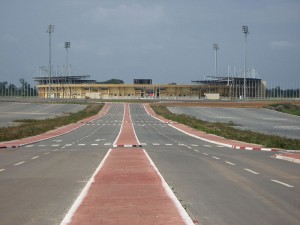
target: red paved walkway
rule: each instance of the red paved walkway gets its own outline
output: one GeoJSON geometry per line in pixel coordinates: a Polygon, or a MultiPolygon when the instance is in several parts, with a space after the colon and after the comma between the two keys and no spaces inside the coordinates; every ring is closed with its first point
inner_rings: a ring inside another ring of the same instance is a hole
{"type": "Polygon", "coordinates": [[[115,225],[148,225],[156,224],[167,225],[165,224],[173,225],[186,224],[175,207],[174,203],[167,194],[162,185],[162,181],[148,159],[145,152],[141,149],[136,148],[132,149],[127,148],[123,149],[112,149],[102,168],[96,177],[87,195],[73,217],[70,224],[75,225],[82,225],[87,224],[92,225],[96,224],[115,225]]]}
{"type": "Polygon", "coordinates": [[[16,148],[25,145],[56,137],[70,132],[82,126],[86,123],[91,122],[99,118],[107,113],[111,105],[112,104],[105,104],[104,106],[98,114],[94,116],[84,119],[76,123],[70,124],[56,129],[42,134],[17,140],[9,141],[0,143],[0,148],[7,148],[11,147],[16,148]]]}
{"type": "Polygon", "coordinates": [[[233,140],[228,139],[215,135],[206,133],[192,128],[182,124],[174,122],[170,120],[164,118],[156,114],[153,110],[149,105],[150,104],[145,104],[146,109],[149,114],[150,115],[166,123],[170,123],[173,127],[186,133],[193,136],[207,141],[213,143],[223,145],[237,149],[246,150],[260,150],[273,151],[277,151],[277,149],[275,149],[263,148],[263,146],[255,144],[249,143],[233,140]]]}
{"type": "Polygon", "coordinates": [[[129,105],[127,104],[124,105],[125,108],[124,113],[122,126],[119,134],[114,144],[115,147],[135,147],[140,145],[140,144],[136,136],[133,126],[131,118],[130,113],[129,105]]]}
{"type": "MultiPolygon", "coordinates": [[[[161,176],[146,152],[140,148],[122,148],[118,147],[110,150],[91,179],[93,183],[89,182],[84,190],[80,195],[61,224],[82,225],[94,225],[98,224],[113,225],[173,225],[194,224],[175,196],[161,176]]],[[[125,108],[123,122],[119,135],[115,143],[116,146],[135,145],[139,144],[133,128],[130,116],[129,105],[125,103],[125,108]]]]}

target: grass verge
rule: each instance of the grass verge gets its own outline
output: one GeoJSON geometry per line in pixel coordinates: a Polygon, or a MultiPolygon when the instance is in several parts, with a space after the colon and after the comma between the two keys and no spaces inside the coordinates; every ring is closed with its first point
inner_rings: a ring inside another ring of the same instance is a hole
{"type": "Polygon", "coordinates": [[[277,111],[285,113],[294,115],[299,116],[300,116],[300,105],[290,104],[273,104],[266,107],[266,108],[277,111]]]}
{"type": "Polygon", "coordinates": [[[103,103],[99,104],[90,104],[84,109],[75,113],[71,113],[64,116],[60,116],[58,117],[40,120],[18,120],[14,122],[21,122],[21,125],[17,126],[1,128],[0,131],[0,141],[7,141],[19,139],[40,134],[41,134],[59,127],[67,125],[89,117],[97,114],[101,110],[104,105],[103,103]]]}
{"type": "Polygon", "coordinates": [[[300,150],[300,140],[295,139],[291,139],[279,136],[273,135],[269,135],[255,132],[247,130],[242,130],[232,127],[233,123],[214,123],[201,120],[194,117],[188,116],[184,114],[174,114],[168,110],[165,106],[151,105],[152,108],[157,114],[162,116],[173,121],[175,121],[193,128],[202,131],[224,137],[224,138],[236,140],[251,143],[259,144],[269,148],[277,148],[295,150],[300,150]]]}

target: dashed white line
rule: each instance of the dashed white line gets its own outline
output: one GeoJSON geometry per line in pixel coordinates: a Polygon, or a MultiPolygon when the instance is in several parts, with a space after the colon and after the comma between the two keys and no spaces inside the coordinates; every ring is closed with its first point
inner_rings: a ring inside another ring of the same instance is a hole
{"type": "Polygon", "coordinates": [[[0,169],[0,172],[5,171],[5,169],[0,169]]]}
{"type": "Polygon", "coordinates": [[[25,147],[27,148],[35,146],[33,145],[26,145],[25,147]]]}
{"type": "Polygon", "coordinates": [[[19,162],[13,165],[17,166],[22,164],[26,162],[24,161],[20,161],[22,162],[19,162]]]}
{"type": "Polygon", "coordinates": [[[93,146],[97,146],[99,144],[90,144],[93,146]]]}
{"type": "Polygon", "coordinates": [[[48,152],[44,153],[44,155],[46,155],[50,153],[51,152],[48,152]]]}
{"type": "Polygon", "coordinates": [[[56,144],[52,145],[52,147],[58,147],[59,145],[60,144],[56,144]]]}
{"type": "Polygon", "coordinates": [[[211,145],[202,145],[205,147],[211,147],[211,145]]]}
{"type": "Polygon", "coordinates": [[[87,144],[77,144],[80,146],[85,146],[87,144]]]}
{"type": "Polygon", "coordinates": [[[191,146],[195,147],[199,146],[196,144],[191,144],[191,146]]]}
{"type": "Polygon", "coordinates": [[[158,143],[154,143],[151,145],[157,146],[161,144],[158,143]]]}
{"type": "MultiPolygon", "coordinates": [[[[53,149],[55,150],[51,150],[54,152],[58,151],[58,149],[53,149]]],[[[64,148],[63,146],[62,148],[64,148]]]]}
{"type": "Polygon", "coordinates": [[[225,161],[226,163],[232,165],[237,165],[233,163],[228,161],[225,161]]]}
{"type": "Polygon", "coordinates": [[[251,173],[256,174],[260,174],[252,170],[245,168],[243,169],[251,173]]]}
{"type": "Polygon", "coordinates": [[[33,159],[33,160],[39,158],[41,156],[37,156],[30,158],[33,159]]]}
{"type": "Polygon", "coordinates": [[[201,153],[201,154],[205,155],[209,155],[206,153],[201,153]]]}
{"type": "Polygon", "coordinates": [[[195,152],[200,152],[198,150],[194,149],[195,152]]]}
{"type": "Polygon", "coordinates": [[[288,184],[277,180],[273,180],[272,178],[271,182],[272,181],[279,184],[283,185],[287,187],[295,187],[293,186],[288,184]]]}
{"type": "Polygon", "coordinates": [[[172,146],[174,144],[164,144],[167,146],[172,146]]]}
{"type": "Polygon", "coordinates": [[[217,159],[219,160],[220,158],[213,156],[212,157],[212,158],[217,159]]]}
{"type": "Polygon", "coordinates": [[[104,143],[105,146],[111,145],[111,143],[104,143]]]}

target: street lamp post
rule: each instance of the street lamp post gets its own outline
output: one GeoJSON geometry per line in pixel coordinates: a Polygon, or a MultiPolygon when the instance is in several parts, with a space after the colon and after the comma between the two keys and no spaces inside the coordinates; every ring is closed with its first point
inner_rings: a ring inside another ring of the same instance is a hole
{"type": "Polygon", "coordinates": [[[219,46],[216,42],[214,45],[213,43],[213,49],[215,52],[215,75],[217,78],[217,51],[219,50],[219,46]]]}
{"type": "Polygon", "coordinates": [[[246,89],[246,78],[247,62],[247,35],[249,34],[248,27],[249,26],[242,26],[242,31],[245,35],[245,47],[244,62],[244,98],[248,97],[247,96],[246,89]]]}
{"type": "Polygon", "coordinates": [[[68,59],[68,50],[70,47],[70,42],[65,42],[66,56],[66,73],[69,77],[70,75],[70,69],[68,59]]]}
{"type": "Polygon", "coordinates": [[[48,28],[47,33],[49,33],[49,83],[48,98],[51,98],[51,74],[52,76],[51,72],[52,74],[51,67],[52,67],[51,62],[51,33],[55,32],[54,31],[54,25],[49,25],[48,28]]]}

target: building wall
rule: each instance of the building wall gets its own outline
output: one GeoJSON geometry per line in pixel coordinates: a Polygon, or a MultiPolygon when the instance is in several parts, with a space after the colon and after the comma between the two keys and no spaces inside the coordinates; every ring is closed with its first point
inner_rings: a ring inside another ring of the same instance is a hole
{"type": "MultiPolygon", "coordinates": [[[[225,85],[204,85],[200,84],[182,85],[171,84],[169,85],[158,85],[136,84],[51,84],[51,98],[78,98],[82,99],[87,98],[95,99],[112,98],[146,98],[150,97],[169,98],[190,97],[199,99],[204,98],[206,93],[219,93],[221,98],[239,98],[243,91],[243,87],[239,84],[225,85]]],[[[247,85],[247,96],[251,98],[264,98],[266,86],[264,82],[254,83],[247,85]]],[[[49,85],[37,85],[39,97],[44,98],[48,98],[49,85]]]]}

